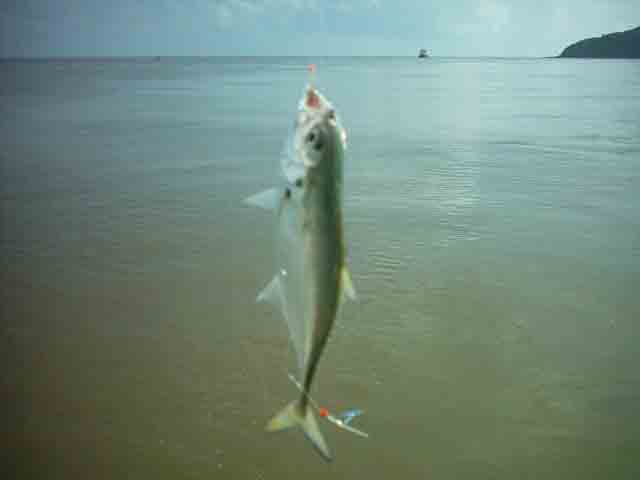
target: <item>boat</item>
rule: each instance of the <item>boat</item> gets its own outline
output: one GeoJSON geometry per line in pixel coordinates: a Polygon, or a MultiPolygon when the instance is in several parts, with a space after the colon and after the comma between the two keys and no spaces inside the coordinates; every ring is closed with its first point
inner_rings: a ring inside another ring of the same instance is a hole
{"type": "Polygon", "coordinates": [[[419,52],[418,58],[427,58],[430,56],[427,54],[427,50],[423,48],[424,49],[420,49],[419,52]]]}

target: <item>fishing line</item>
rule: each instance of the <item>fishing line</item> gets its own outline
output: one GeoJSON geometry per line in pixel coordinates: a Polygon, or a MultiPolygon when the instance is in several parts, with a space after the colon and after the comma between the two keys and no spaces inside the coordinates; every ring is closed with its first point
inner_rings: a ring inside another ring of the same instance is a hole
{"type": "Polygon", "coordinates": [[[370,436],[366,433],[349,425],[350,421],[357,416],[361,415],[363,412],[360,410],[350,410],[343,414],[344,419],[343,419],[332,414],[328,409],[321,407],[317,403],[295,378],[294,375],[289,372],[288,377],[296,386],[308,400],[310,405],[314,408],[320,417],[325,418],[339,428],[346,430],[352,433],[365,438],[370,436]]]}
{"type": "Polygon", "coordinates": [[[312,63],[308,65],[309,75],[309,86],[310,88],[314,88],[315,79],[316,75],[316,64],[312,63]]]}

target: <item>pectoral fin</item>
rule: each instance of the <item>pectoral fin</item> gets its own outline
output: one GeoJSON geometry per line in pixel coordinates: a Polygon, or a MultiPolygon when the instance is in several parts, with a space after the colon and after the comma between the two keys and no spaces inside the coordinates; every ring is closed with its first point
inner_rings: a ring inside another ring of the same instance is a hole
{"type": "Polygon", "coordinates": [[[352,282],[350,273],[346,265],[342,267],[341,274],[341,283],[343,299],[347,298],[354,301],[357,300],[357,295],[352,282]]]}
{"type": "Polygon", "coordinates": [[[280,198],[280,194],[277,188],[272,188],[258,193],[251,196],[245,199],[245,203],[254,206],[267,210],[277,210],[280,198]]]}

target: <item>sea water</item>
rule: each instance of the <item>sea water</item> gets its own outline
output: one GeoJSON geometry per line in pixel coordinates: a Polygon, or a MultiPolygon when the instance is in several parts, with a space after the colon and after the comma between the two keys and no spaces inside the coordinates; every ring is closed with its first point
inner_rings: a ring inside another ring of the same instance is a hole
{"type": "Polygon", "coordinates": [[[416,478],[637,478],[640,429],[640,61],[545,59],[273,58],[85,59],[0,62],[0,163],[2,170],[2,347],[5,453],[14,478],[307,478],[401,479],[416,478]],[[286,376],[294,364],[285,324],[277,312],[253,300],[274,273],[273,216],[243,204],[243,198],[277,183],[280,152],[308,76],[307,63],[317,63],[317,87],[336,105],[348,133],[344,215],[350,267],[360,302],[345,305],[320,364],[313,394],[320,405],[336,413],[354,407],[365,411],[353,424],[371,435],[365,440],[320,422],[336,461],[327,465],[297,431],[268,435],[263,428],[270,417],[299,393],[286,376]]]}

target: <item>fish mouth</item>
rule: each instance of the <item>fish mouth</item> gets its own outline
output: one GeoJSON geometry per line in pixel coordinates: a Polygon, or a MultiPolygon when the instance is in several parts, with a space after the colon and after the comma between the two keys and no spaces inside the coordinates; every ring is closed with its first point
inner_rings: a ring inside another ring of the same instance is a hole
{"type": "Polygon", "coordinates": [[[319,93],[312,87],[308,87],[305,98],[304,104],[309,109],[315,110],[322,115],[320,115],[320,123],[329,123],[332,125],[336,125],[336,114],[333,108],[325,103],[319,93]]]}
{"type": "Polygon", "coordinates": [[[321,106],[321,100],[319,96],[313,87],[309,87],[306,92],[305,103],[304,101],[306,107],[312,109],[319,109],[321,106]]]}
{"type": "Polygon", "coordinates": [[[301,103],[303,109],[306,110],[300,117],[299,123],[305,123],[313,118],[320,124],[324,125],[332,129],[337,129],[339,133],[339,137],[342,143],[343,147],[346,147],[346,133],[338,121],[336,113],[331,103],[319,92],[313,86],[308,85],[303,99],[301,103]]]}

